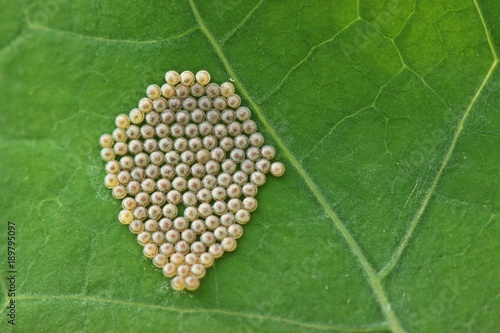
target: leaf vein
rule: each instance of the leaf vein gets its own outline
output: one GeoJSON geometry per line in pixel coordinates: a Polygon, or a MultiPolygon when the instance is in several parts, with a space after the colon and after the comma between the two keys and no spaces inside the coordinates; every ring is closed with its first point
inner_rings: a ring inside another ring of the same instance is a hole
{"type": "MultiPolygon", "coordinates": [[[[314,195],[330,217],[351,250],[359,262],[366,275],[368,281],[380,305],[382,310],[388,321],[393,332],[404,332],[394,312],[391,307],[381,283],[374,269],[368,261],[354,238],[334,211],[320,191],[318,187],[296,158],[290,151],[269,123],[261,110],[244,86],[239,80],[222,49],[206,26],[198,11],[193,0],[189,0],[191,7],[196,20],[201,30],[211,44],[223,65],[231,77],[235,79],[235,83],[243,95],[249,103],[265,128],[273,138],[276,143],[283,153],[298,172],[314,195]]],[[[353,24],[357,19],[350,23],[353,24]]],[[[323,42],[323,44],[327,43],[328,41],[323,42]]]]}
{"type": "Polygon", "coordinates": [[[454,151],[460,136],[463,130],[465,122],[475,104],[499,63],[499,58],[498,58],[488,29],[480,8],[476,0],[473,0],[484,30],[485,35],[493,56],[494,60],[487,73],[460,120],[451,142],[449,148],[444,157],[440,167],[432,183],[419,208],[411,221],[407,230],[400,243],[387,263],[378,273],[379,279],[383,279],[393,271],[400,259],[405,249],[408,245],[409,241],[423,214],[430,200],[434,193],[438,183],[454,151]]]}
{"type": "Polygon", "coordinates": [[[233,28],[221,41],[221,45],[224,45],[228,40],[232,38],[233,35],[247,23],[254,14],[261,6],[264,2],[264,0],[260,0],[255,6],[240,23],[233,28]]]}
{"type": "Polygon", "coordinates": [[[360,109],[353,113],[347,115],[342,118],[333,125],[327,134],[326,134],[320,139],[317,142],[309,152],[300,159],[300,162],[304,161],[305,159],[318,149],[325,140],[331,135],[332,135],[335,130],[336,129],[343,123],[351,118],[356,117],[359,113],[372,107],[373,106],[369,106],[360,109]]]}
{"type": "Polygon", "coordinates": [[[394,39],[394,40],[398,38],[407,25],[414,14],[416,14],[416,0],[414,0],[413,5],[413,7],[411,11],[407,16],[405,19],[405,20],[401,26],[401,27],[397,33],[391,38],[394,39]]]}
{"type": "Polygon", "coordinates": [[[499,62],[497,58],[490,67],[489,70],[465,111],[457,126],[449,147],[443,159],[436,175],[419,208],[411,221],[409,226],[399,245],[394,252],[387,264],[379,271],[378,275],[383,279],[392,271],[399,261],[411,238],[415,229],[421,220],[421,218],[434,193],[439,182],[452,156],[458,141],[463,131],[465,123],[471,111],[478,99],[487,83],[491,77],[499,62]]]}
{"type": "MultiPolygon", "coordinates": [[[[303,161],[310,155],[319,148],[323,141],[331,135],[335,130],[339,126],[350,118],[354,117],[358,114],[363,111],[371,108],[376,109],[376,104],[378,99],[386,87],[405,69],[404,65],[397,74],[387,81],[387,82],[380,86],[378,91],[371,104],[367,106],[361,108],[355,112],[344,117],[337,122],[329,131],[326,135],[321,138],[307,154],[302,157],[300,161],[303,161]]],[[[388,153],[387,145],[386,150],[388,153]]],[[[386,117],[386,122],[388,120],[386,117]]],[[[386,142],[383,143],[386,145],[386,142]]]]}
{"type": "Polygon", "coordinates": [[[175,312],[181,315],[188,314],[216,314],[228,316],[252,319],[257,319],[284,323],[295,326],[318,329],[319,330],[327,330],[347,332],[370,332],[388,328],[387,323],[376,323],[359,327],[351,327],[342,325],[330,324],[302,322],[298,320],[274,316],[251,313],[247,313],[220,309],[196,309],[178,308],[171,306],[160,305],[145,303],[120,300],[91,296],[82,295],[22,295],[17,297],[18,300],[29,301],[45,301],[49,300],[60,301],[82,301],[88,303],[96,303],[109,304],[139,308],[153,309],[171,312],[175,312]]]}
{"type": "Polygon", "coordinates": [[[185,31],[176,35],[160,39],[154,40],[138,40],[116,39],[94,36],[85,35],[70,31],[56,29],[45,26],[37,25],[30,23],[28,25],[31,30],[38,31],[43,31],[57,34],[70,36],[76,38],[104,43],[114,43],[131,44],[140,45],[157,44],[174,40],[183,38],[198,30],[197,27],[192,28],[185,31]]]}
{"type": "Polygon", "coordinates": [[[443,105],[447,108],[447,105],[443,98],[427,83],[424,76],[420,74],[407,64],[399,47],[396,43],[394,37],[387,36],[380,30],[371,23],[367,21],[364,21],[376,31],[385,39],[389,40],[392,45],[396,51],[403,67],[405,68],[419,79],[423,85],[425,87],[430,90],[433,95],[440,100],[443,105]]]}
{"type": "Polygon", "coordinates": [[[489,29],[488,29],[481,9],[477,1],[478,0],[473,0],[475,6],[481,21],[482,26],[484,30],[486,38],[493,56],[494,60],[497,61],[499,60],[498,55],[495,49],[492,39],[491,33],[489,29]]]}
{"type": "Polygon", "coordinates": [[[0,49],[0,58],[6,53],[17,50],[17,46],[25,41],[26,39],[24,30],[14,36],[9,42],[0,49]]]}
{"type": "Polygon", "coordinates": [[[317,49],[323,46],[332,42],[343,32],[347,30],[350,26],[359,21],[359,18],[356,18],[348,24],[343,28],[337,32],[331,37],[317,44],[311,48],[304,58],[303,58],[288,71],[278,85],[271,91],[265,96],[261,100],[262,103],[267,100],[277,92],[282,86],[286,81],[290,75],[307,61],[314,53],[317,49]]]}

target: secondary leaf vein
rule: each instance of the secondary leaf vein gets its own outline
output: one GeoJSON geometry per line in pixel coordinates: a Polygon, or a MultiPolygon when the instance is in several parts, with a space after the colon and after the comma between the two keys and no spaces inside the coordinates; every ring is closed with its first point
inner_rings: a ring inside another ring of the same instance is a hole
{"type": "Polygon", "coordinates": [[[473,107],[477,101],[487,83],[491,77],[498,64],[498,60],[495,60],[489,70],[468,106],[459,122],[449,147],[445,155],[438,171],[419,208],[411,221],[409,226],[402,240],[391,257],[389,261],[378,274],[381,279],[385,278],[394,268],[397,264],[402,254],[407,246],[412,235],[415,229],[419,223],[424,212],[432,197],[444,171],[447,166],[456,147],[458,140],[462,133],[464,128],[464,125],[473,107]]]}
{"type": "Polygon", "coordinates": [[[347,115],[342,118],[333,125],[327,134],[326,134],[319,140],[318,141],[308,153],[301,158],[301,161],[303,161],[320,147],[323,142],[341,125],[346,121],[357,116],[359,113],[365,110],[369,109],[373,107],[371,104],[370,106],[362,108],[353,113],[347,115]]]}
{"type": "Polygon", "coordinates": [[[17,297],[18,300],[29,301],[45,301],[49,300],[70,301],[83,301],[87,303],[100,303],[134,307],[135,308],[141,308],[154,309],[164,311],[175,312],[181,314],[202,314],[206,313],[223,315],[235,317],[273,321],[284,323],[295,326],[325,330],[329,330],[347,332],[367,332],[376,331],[389,328],[386,323],[377,323],[359,327],[352,327],[340,325],[315,323],[306,323],[293,319],[257,314],[232,311],[220,309],[185,309],[168,306],[137,302],[118,300],[92,296],[80,295],[22,295],[17,297]]]}
{"type": "Polygon", "coordinates": [[[260,0],[256,5],[247,15],[241,22],[237,25],[222,39],[221,44],[222,45],[223,45],[240,29],[245,25],[254,14],[261,6],[264,2],[264,0],[260,0]]]}
{"type": "Polygon", "coordinates": [[[494,60],[481,84],[470,102],[458,124],[449,148],[444,157],[440,167],[432,183],[419,208],[411,221],[409,226],[402,240],[394,252],[387,264],[382,268],[378,274],[380,279],[384,279],[392,271],[399,261],[405,249],[429,202],[435,191],[437,185],[454,151],[465,124],[466,120],[486,85],[499,63],[499,59],[496,53],[489,30],[488,29],[480,8],[476,0],[473,0],[484,30],[486,38],[492,53],[494,60]]]}
{"type": "Polygon", "coordinates": [[[307,61],[314,53],[317,49],[325,45],[334,41],[338,36],[340,34],[346,30],[352,25],[361,19],[357,18],[347,24],[344,28],[343,28],[337,32],[331,37],[323,41],[312,47],[303,59],[302,59],[296,64],[288,71],[280,82],[274,89],[261,99],[261,103],[267,100],[277,92],[286,81],[290,75],[307,61]]]}
{"type": "Polygon", "coordinates": [[[179,34],[161,39],[155,40],[138,40],[116,39],[94,36],[84,35],[70,31],[54,29],[46,26],[36,25],[30,22],[28,25],[30,29],[37,31],[44,31],[62,35],[65,35],[81,39],[105,43],[115,43],[132,44],[141,45],[156,44],[174,40],[179,39],[185,37],[198,30],[197,26],[179,34]]]}
{"type": "Polygon", "coordinates": [[[499,59],[496,50],[493,43],[491,33],[489,29],[488,29],[481,9],[479,5],[478,4],[477,0],[473,0],[475,6],[481,21],[485,34],[488,43],[494,59],[496,61],[500,60],[499,59]]]}

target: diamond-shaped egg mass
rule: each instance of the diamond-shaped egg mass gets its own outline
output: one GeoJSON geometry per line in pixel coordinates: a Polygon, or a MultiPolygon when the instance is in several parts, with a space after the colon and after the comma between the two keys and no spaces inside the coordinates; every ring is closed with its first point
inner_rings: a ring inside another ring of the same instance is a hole
{"type": "Polygon", "coordinates": [[[137,106],[127,114],[120,114],[115,119],[116,128],[109,134],[103,134],[99,141],[102,148],[100,156],[106,163],[105,186],[109,188],[116,199],[122,200],[122,209],[118,214],[118,220],[137,236],[137,241],[143,248],[143,254],[152,260],[155,266],[162,269],[164,275],[171,278],[172,288],[176,290],[196,290],[209,267],[226,252],[233,252],[237,246],[237,241],[243,234],[243,226],[250,221],[252,212],[259,206],[256,197],[259,187],[265,184],[267,173],[279,178],[285,171],[283,163],[270,161],[275,157],[275,148],[264,144],[264,136],[257,131],[257,125],[251,118],[251,109],[241,105],[241,98],[235,92],[235,88],[231,82],[225,82],[220,85],[210,83],[211,75],[202,69],[195,74],[187,70],[180,74],[170,69],[165,75],[165,83],[161,87],[153,83],[146,88],[146,97],[140,99],[137,106]]]}

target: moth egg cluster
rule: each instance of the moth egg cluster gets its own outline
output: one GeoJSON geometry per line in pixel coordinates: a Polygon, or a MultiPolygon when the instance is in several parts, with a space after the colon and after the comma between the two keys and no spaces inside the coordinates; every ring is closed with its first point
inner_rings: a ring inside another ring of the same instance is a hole
{"type": "Polygon", "coordinates": [[[122,200],[122,208],[117,219],[135,234],[145,256],[152,259],[154,265],[162,270],[164,275],[171,278],[172,288],[176,290],[196,290],[209,267],[226,252],[232,252],[237,248],[237,240],[243,235],[243,226],[250,222],[251,214],[259,206],[256,197],[259,187],[265,184],[268,173],[279,178],[286,170],[281,162],[271,162],[276,153],[273,147],[265,144],[263,135],[257,131],[257,125],[251,118],[251,109],[241,105],[241,98],[235,92],[235,88],[231,82],[224,82],[220,86],[211,82],[211,75],[203,69],[195,74],[187,70],[181,73],[171,70],[165,73],[165,85],[150,84],[146,89],[146,97],[139,100],[138,105],[127,114],[120,114],[115,119],[116,128],[109,134],[104,134],[100,137],[101,157],[106,163],[105,187],[111,189],[113,197],[122,200]]]}

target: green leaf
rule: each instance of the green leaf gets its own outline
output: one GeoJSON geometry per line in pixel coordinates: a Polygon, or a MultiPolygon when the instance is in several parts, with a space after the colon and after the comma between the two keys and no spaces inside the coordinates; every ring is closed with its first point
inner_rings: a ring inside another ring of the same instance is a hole
{"type": "Polygon", "coordinates": [[[241,1],[63,1],[3,1],[0,16],[0,125],[0,168],[1,256],[1,332],[15,331],[8,318],[7,219],[16,224],[16,326],[18,332],[230,331],[297,332],[307,331],[378,332],[495,332],[500,325],[499,277],[500,143],[499,2],[482,0],[432,1],[241,1]],[[232,79],[267,141],[275,146],[288,171],[281,179],[270,179],[258,195],[259,205],[235,252],[224,256],[208,272],[199,291],[176,293],[169,288],[169,281],[142,254],[134,236],[116,220],[120,205],[103,185],[104,165],[99,157],[98,136],[113,129],[113,117],[134,107],[149,83],[160,83],[166,70],[209,70],[215,83],[232,79]]]}

